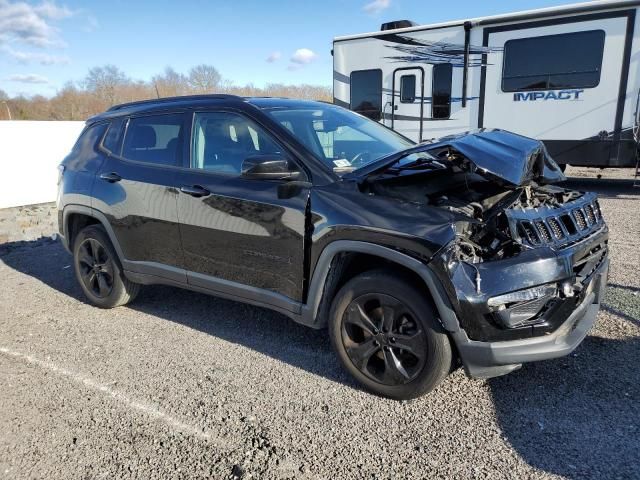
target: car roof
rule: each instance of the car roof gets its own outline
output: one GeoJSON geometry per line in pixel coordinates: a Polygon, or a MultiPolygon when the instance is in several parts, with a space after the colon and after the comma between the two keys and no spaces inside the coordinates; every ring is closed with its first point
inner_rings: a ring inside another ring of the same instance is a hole
{"type": "Polygon", "coordinates": [[[231,105],[241,103],[246,104],[248,103],[260,109],[312,107],[321,103],[317,101],[293,99],[278,97],[245,97],[223,94],[210,94],[206,95],[200,95],[169,97],[137,101],[116,105],[104,112],[89,118],[87,123],[123,116],[141,113],[165,110],[169,108],[189,108],[222,105],[231,105]]]}

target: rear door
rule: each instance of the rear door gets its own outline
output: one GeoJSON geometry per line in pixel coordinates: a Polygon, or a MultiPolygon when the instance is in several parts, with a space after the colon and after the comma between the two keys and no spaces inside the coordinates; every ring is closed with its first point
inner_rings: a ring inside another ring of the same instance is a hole
{"type": "MultiPolygon", "coordinates": [[[[111,151],[105,146],[110,155],[99,171],[94,186],[94,207],[106,216],[121,247],[127,269],[141,273],[165,276],[181,282],[185,281],[177,211],[177,169],[182,160],[184,145],[183,139],[187,126],[183,112],[134,116],[122,125],[122,132],[108,132],[104,142],[109,142],[110,135],[124,135],[124,141],[115,141],[111,151]]],[[[112,128],[120,128],[115,123],[112,128]]]]}
{"type": "Polygon", "coordinates": [[[415,68],[400,68],[395,70],[393,75],[392,123],[391,127],[414,141],[419,142],[422,140],[422,131],[424,114],[425,80],[424,70],[419,67],[415,68]]]}
{"type": "MultiPolygon", "coordinates": [[[[241,172],[243,160],[252,155],[288,155],[275,139],[255,121],[238,112],[219,110],[194,113],[190,161],[180,175],[181,192],[178,198],[178,212],[181,223],[181,235],[189,284],[236,295],[260,295],[256,289],[267,290],[295,301],[302,301],[304,254],[305,216],[308,192],[305,187],[286,195],[282,194],[283,181],[250,179],[242,176],[241,172]]],[[[270,303],[280,300],[270,296],[260,300],[270,303]]]]}
{"type": "Polygon", "coordinates": [[[487,68],[483,110],[479,126],[504,128],[545,142],[553,155],[569,155],[565,161],[579,160],[581,144],[588,140],[592,142],[588,155],[595,155],[608,162],[611,139],[616,129],[616,118],[624,104],[619,102],[619,95],[623,68],[627,22],[626,11],[610,13],[488,28],[485,32],[489,47],[495,49],[487,68]]]}

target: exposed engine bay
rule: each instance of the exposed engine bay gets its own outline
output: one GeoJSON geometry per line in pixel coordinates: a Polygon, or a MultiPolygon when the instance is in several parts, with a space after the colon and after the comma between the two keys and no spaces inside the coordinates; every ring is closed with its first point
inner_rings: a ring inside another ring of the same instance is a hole
{"type": "Polygon", "coordinates": [[[595,196],[550,185],[538,185],[534,180],[520,186],[505,184],[483,170],[461,153],[448,146],[444,148],[429,151],[428,156],[414,156],[406,161],[393,164],[371,176],[361,183],[362,190],[375,195],[381,195],[418,205],[427,205],[445,209],[453,213],[457,236],[453,254],[454,259],[469,263],[475,263],[512,257],[524,250],[544,245],[557,246],[584,235],[600,221],[600,213],[595,196]]]}

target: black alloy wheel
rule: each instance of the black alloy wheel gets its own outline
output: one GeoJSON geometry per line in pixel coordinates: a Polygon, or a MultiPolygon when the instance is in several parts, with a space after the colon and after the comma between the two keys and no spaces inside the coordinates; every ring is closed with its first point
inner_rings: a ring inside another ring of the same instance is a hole
{"type": "Polygon", "coordinates": [[[90,291],[98,298],[107,298],[113,289],[114,273],[114,267],[113,260],[103,245],[96,238],[87,238],[80,245],[77,258],[80,275],[86,289],[90,291]]]}
{"type": "Polygon", "coordinates": [[[344,315],[342,325],[342,341],[349,358],[358,369],[374,381],[391,386],[405,384],[415,379],[423,368],[427,354],[427,343],[425,334],[407,306],[397,299],[389,295],[376,293],[360,295],[350,303],[344,315]]]}
{"type": "Polygon", "coordinates": [[[454,361],[454,354],[447,334],[440,323],[437,311],[430,299],[428,288],[414,278],[392,270],[377,269],[365,272],[350,279],[339,289],[333,300],[328,324],[331,343],[345,369],[367,389],[379,395],[399,400],[414,399],[432,390],[443,381],[450,371],[454,361]]]}

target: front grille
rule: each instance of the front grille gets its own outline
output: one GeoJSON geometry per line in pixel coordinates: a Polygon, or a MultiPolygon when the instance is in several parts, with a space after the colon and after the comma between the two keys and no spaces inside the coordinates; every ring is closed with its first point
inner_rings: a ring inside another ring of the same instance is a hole
{"type": "Polygon", "coordinates": [[[597,220],[595,214],[594,209],[591,205],[587,205],[584,210],[588,221],[590,225],[591,225],[595,224],[597,220]]]}
{"type": "Polygon", "coordinates": [[[587,227],[587,225],[584,214],[581,209],[577,209],[573,211],[573,213],[574,217],[578,226],[580,230],[585,230],[587,227]]]}
{"type": "Polygon", "coordinates": [[[547,206],[525,209],[511,209],[506,211],[512,235],[517,239],[532,246],[549,245],[563,248],[576,243],[591,235],[603,225],[603,218],[594,193],[586,193],[581,198],[556,207],[547,206]]]}
{"type": "Polygon", "coordinates": [[[564,232],[563,232],[559,222],[556,218],[551,218],[547,220],[550,227],[554,237],[557,239],[561,239],[565,237],[565,236],[564,232]]]}
{"type": "Polygon", "coordinates": [[[521,223],[521,225],[526,237],[529,241],[531,243],[537,245],[541,242],[531,223],[527,221],[521,223]]]}
{"type": "Polygon", "coordinates": [[[551,235],[548,228],[547,227],[543,221],[539,220],[534,223],[535,224],[540,235],[541,240],[545,243],[549,243],[551,240],[551,235]]]}

